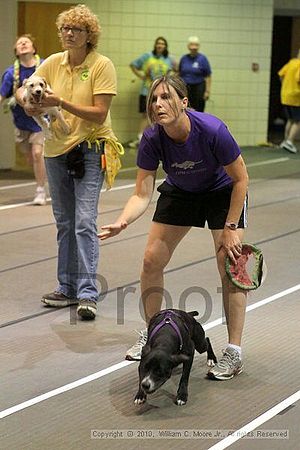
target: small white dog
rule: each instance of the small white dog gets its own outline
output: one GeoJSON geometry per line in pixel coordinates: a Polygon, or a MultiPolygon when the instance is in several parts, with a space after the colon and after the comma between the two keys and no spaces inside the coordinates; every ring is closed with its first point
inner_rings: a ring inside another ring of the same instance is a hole
{"type": "MultiPolygon", "coordinates": [[[[42,100],[45,93],[52,93],[51,89],[44,78],[37,76],[32,75],[29,79],[25,79],[23,82],[23,87],[25,88],[23,98],[25,104],[39,104],[42,100]]],[[[70,134],[70,127],[64,118],[63,114],[58,107],[48,107],[43,109],[43,114],[36,116],[32,116],[33,118],[41,128],[44,133],[46,139],[52,139],[51,124],[51,120],[53,117],[57,119],[61,128],[65,134],[70,134]]]]}

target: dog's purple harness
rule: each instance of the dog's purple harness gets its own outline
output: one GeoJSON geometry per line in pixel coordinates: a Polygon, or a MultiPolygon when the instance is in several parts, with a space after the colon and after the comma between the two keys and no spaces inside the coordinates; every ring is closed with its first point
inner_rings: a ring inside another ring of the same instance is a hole
{"type": "MultiPolygon", "coordinates": [[[[149,338],[149,342],[150,342],[153,336],[164,326],[168,324],[174,329],[178,337],[180,342],[180,346],[179,350],[181,350],[183,346],[183,340],[178,326],[174,320],[172,318],[174,315],[178,317],[182,320],[180,316],[175,312],[170,310],[167,310],[164,314],[164,316],[162,320],[152,331],[149,338]]],[[[186,325],[184,323],[184,326],[188,329],[186,325]]]]}

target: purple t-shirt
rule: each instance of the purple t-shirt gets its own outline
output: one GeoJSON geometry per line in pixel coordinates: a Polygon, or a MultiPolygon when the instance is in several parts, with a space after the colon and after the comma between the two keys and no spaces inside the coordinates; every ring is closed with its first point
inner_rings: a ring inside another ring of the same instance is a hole
{"type": "MultiPolygon", "coordinates": [[[[15,126],[19,129],[32,132],[40,132],[41,128],[37,124],[34,119],[26,114],[24,110],[21,106],[17,104],[11,111],[12,111],[15,126]]],[[[14,73],[14,66],[12,65],[4,72],[0,89],[0,95],[7,98],[13,95],[14,73]]],[[[19,86],[18,87],[22,85],[23,81],[31,76],[36,70],[36,66],[30,67],[26,67],[20,64],[19,86]]],[[[41,62],[43,61],[41,58],[41,62]]]]}
{"type": "Polygon", "coordinates": [[[241,153],[239,147],[223,122],[210,114],[188,110],[187,114],[191,123],[191,130],[186,143],[175,143],[165,132],[162,126],[157,124],[145,130],[138,149],[137,163],[138,167],[147,170],[156,170],[162,160],[162,166],[167,175],[166,182],[178,188],[190,192],[206,192],[216,190],[228,185],[232,184],[232,180],[227,174],[223,167],[235,161],[241,153]]]}

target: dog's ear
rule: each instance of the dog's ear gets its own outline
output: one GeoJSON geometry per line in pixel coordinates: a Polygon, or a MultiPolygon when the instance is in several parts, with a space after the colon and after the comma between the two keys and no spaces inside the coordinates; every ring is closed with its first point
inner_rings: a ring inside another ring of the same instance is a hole
{"type": "Polygon", "coordinates": [[[47,81],[44,77],[40,77],[42,82],[44,83],[46,89],[47,85],[47,81]]]}
{"type": "Polygon", "coordinates": [[[143,358],[147,356],[150,352],[151,351],[151,347],[150,346],[146,344],[142,349],[141,358],[143,358]]]}
{"type": "Polygon", "coordinates": [[[22,83],[22,86],[25,87],[28,80],[28,78],[25,78],[22,83]]]}
{"type": "Polygon", "coordinates": [[[41,76],[41,80],[44,82],[45,88],[45,92],[49,94],[52,94],[53,92],[53,91],[48,84],[46,78],[42,77],[41,76]]]}
{"type": "Polygon", "coordinates": [[[190,358],[189,356],[181,353],[181,354],[170,355],[172,356],[170,358],[175,367],[181,363],[185,363],[184,362],[189,360],[190,358]]]}
{"type": "Polygon", "coordinates": [[[54,92],[53,91],[47,83],[46,86],[45,92],[48,94],[53,94],[54,92]]]}

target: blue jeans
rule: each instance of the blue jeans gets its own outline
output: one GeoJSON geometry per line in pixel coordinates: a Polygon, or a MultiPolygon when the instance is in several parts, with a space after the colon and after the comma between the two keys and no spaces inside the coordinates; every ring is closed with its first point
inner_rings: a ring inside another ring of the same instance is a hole
{"type": "Polygon", "coordinates": [[[97,209],[101,187],[103,183],[104,175],[100,166],[100,152],[96,153],[94,147],[90,150],[84,142],[81,146],[84,154],[85,168],[85,176],[80,179],[73,178],[67,173],[66,154],[55,157],[46,157],[45,160],[53,211],[57,226],[58,260],[57,272],[58,286],[56,290],[69,297],[83,299],[98,300],[99,295],[96,283],[96,278],[99,254],[99,240],[97,236],[97,209]]]}

